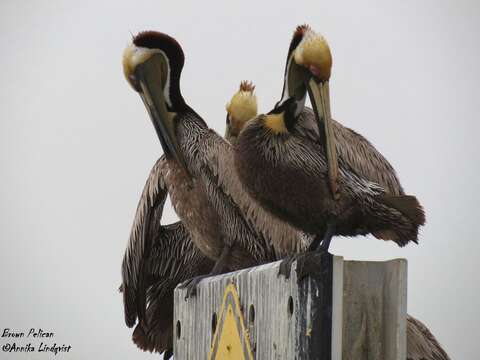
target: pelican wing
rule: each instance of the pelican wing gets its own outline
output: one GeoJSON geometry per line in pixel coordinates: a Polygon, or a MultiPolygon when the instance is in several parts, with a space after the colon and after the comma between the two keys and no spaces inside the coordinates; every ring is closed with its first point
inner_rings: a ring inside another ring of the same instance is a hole
{"type": "Polygon", "coordinates": [[[190,235],[182,222],[161,226],[161,219],[164,205],[168,194],[164,181],[164,177],[169,169],[164,155],[156,163],[152,169],[147,180],[139,202],[122,266],[122,276],[123,280],[121,288],[123,295],[126,326],[133,327],[139,318],[132,337],[135,344],[140,348],[147,351],[165,352],[165,358],[169,358],[172,351],[173,291],[178,284],[192,277],[208,273],[212,265],[211,261],[201,254],[192,241],[190,235]]]}
{"type": "Polygon", "coordinates": [[[312,238],[278,218],[266,210],[251,196],[247,193],[246,189],[242,184],[237,174],[234,163],[234,152],[232,146],[212,130],[211,130],[203,148],[205,153],[203,158],[205,159],[204,165],[209,167],[217,181],[217,185],[222,188],[224,192],[230,196],[253,227],[259,231],[264,239],[268,242],[267,246],[274,249],[275,259],[279,259],[284,257],[288,254],[304,251],[308,246],[312,238]]]}
{"type": "Polygon", "coordinates": [[[442,348],[434,336],[426,326],[421,322],[408,314],[407,319],[407,360],[450,360],[450,358],[442,348]]]}
{"type": "MultiPolygon", "coordinates": [[[[335,138],[337,154],[345,163],[359,175],[368,180],[380,184],[390,195],[403,195],[404,193],[396,173],[394,169],[384,156],[364,137],[351,129],[333,120],[333,126],[335,138]]],[[[298,122],[297,129],[302,135],[316,141],[319,137],[318,129],[313,111],[306,107],[298,122]]]]}
{"type": "MultiPolygon", "coordinates": [[[[143,312],[145,306],[140,303],[138,296],[146,293],[146,260],[149,256],[152,245],[153,237],[158,233],[161,228],[161,219],[163,208],[167,195],[167,191],[163,178],[166,167],[165,157],[161,157],[154,165],[149,175],[140,198],[122,265],[122,284],[121,288],[123,293],[125,318],[127,326],[131,327],[135,324],[139,311],[143,312]]],[[[142,300],[144,305],[146,300],[142,300]]]]}
{"type": "Polygon", "coordinates": [[[145,320],[138,323],[133,334],[133,340],[138,347],[146,351],[166,352],[163,357],[167,359],[172,352],[173,330],[173,292],[177,285],[192,277],[208,273],[214,264],[198,250],[191,239],[190,235],[182,222],[162,226],[155,237],[150,254],[146,261],[145,271],[146,288],[142,291],[146,292],[147,305],[145,313],[145,320]]]}

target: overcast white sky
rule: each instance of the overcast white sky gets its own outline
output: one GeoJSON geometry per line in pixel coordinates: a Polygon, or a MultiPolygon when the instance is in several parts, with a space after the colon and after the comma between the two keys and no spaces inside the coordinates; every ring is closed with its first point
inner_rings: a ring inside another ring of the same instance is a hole
{"type": "MultiPolygon", "coordinates": [[[[120,281],[120,265],[139,196],[150,168],[162,150],[140,98],[128,86],[122,75],[121,54],[131,35],[146,28],[164,31],[177,38],[187,55],[182,82],[184,97],[215,130],[224,134],[225,104],[243,78],[255,81],[261,111],[269,110],[280,95],[285,56],[294,26],[305,21],[328,38],[335,59],[331,87],[333,117],[368,137],[396,168],[407,192],[417,195],[426,208],[428,224],[423,229],[419,244],[400,249],[393,244],[362,238],[333,240],[332,251],[349,259],[387,259],[405,256],[409,262],[409,312],[426,323],[454,359],[477,359],[480,348],[478,339],[480,287],[478,265],[480,248],[479,219],[479,102],[480,6],[477,1],[270,1],[223,1],[207,7],[203,1],[156,1],[1,1],[0,6],[0,164],[0,330],[6,327],[24,331],[32,326],[56,333],[54,341],[73,345],[70,355],[57,355],[58,359],[146,359],[154,356],[139,352],[130,340],[131,331],[124,326],[121,299],[117,291],[120,281]]],[[[176,219],[171,208],[165,212],[166,223],[176,219]]],[[[5,357],[23,359],[33,357],[26,354],[5,357]]]]}

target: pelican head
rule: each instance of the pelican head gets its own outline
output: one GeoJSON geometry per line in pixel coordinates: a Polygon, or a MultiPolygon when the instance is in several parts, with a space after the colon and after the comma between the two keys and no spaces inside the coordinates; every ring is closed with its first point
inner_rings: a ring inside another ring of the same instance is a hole
{"type": "Polygon", "coordinates": [[[240,84],[239,90],[232,96],[231,101],[227,103],[226,108],[227,113],[226,120],[226,131],[225,136],[228,141],[232,143],[236,141],[238,135],[245,125],[247,121],[257,116],[257,99],[254,93],[255,87],[252,82],[242,81],[240,84]]]}
{"type": "Polygon", "coordinates": [[[182,49],[176,40],[163,33],[151,31],[144,31],[134,37],[132,42],[125,50],[123,54],[123,69],[126,80],[141,97],[146,107],[154,126],[166,156],[175,158],[186,170],[186,166],[177,141],[175,126],[175,114],[184,111],[188,108],[183,99],[179,88],[180,76],[184,63],[184,55],[182,49]]]}
{"type": "Polygon", "coordinates": [[[331,75],[332,61],[331,51],[325,38],[315,32],[307,25],[302,25],[297,27],[290,43],[285,71],[282,97],[269,114],[266,124],[276,133],[282,133],[291,129],[296,120],[303,110],[307,91],[311,101],[329,164],[330,179],[332,191],[336,191],[336,180],[338,169],[330,107],[329,88],[329,80],[331,75]]]}
{"type": "Polygon", "coordinates": [[[317,81],[322,82],[328,81],[330,79],[332,64],[332,58],[330,49],[328,43],[322,35],[316,33],[309,26],[305,26],[302,28],[302,38],[294,52],[294,59],[295,63],[306,68],[317,81]]]}
{"type": "Polygon", "coordinates": [[[299,66],[305,69],[304,79],[306,86],[318,124],[320,133],[323,135],[323,142],[328,160],[330,185],[333,195],[337,197],[337,187],[338,165],[330,106],[329,83],[332,65],[332,55],[328,44],[323,36],[315,32],[310,27],[306,26],[302,30],[301,39],[297,46],[293,52],[293,61],[299,66]]]}

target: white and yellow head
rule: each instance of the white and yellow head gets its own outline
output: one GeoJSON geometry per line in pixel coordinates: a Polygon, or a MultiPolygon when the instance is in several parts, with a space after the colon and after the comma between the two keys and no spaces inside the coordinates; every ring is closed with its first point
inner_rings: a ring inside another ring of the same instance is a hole
{"type": "Polygon", "coordinates": [[[242,129],[249,120],[256,117],[258,111],[257,104],[257,99],[254,93],[255,87],[251,82],[246,81],[242,81],[238,91],[233,96],[226,106],[227,115],[226,122],[226,131],[225,136],[228,141],[234,142],[242,129]]]}

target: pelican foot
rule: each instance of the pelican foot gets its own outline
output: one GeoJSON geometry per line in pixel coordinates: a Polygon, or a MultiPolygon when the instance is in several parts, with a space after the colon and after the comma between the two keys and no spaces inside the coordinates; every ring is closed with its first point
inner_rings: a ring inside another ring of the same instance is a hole
{"type": "Polygon", "coordinates": [[[324,265],[328,263],[327,258],[332,255],[321,247],[318,250],[309,252],[302,253],[303,256],[297,258],[296,268],[297,276],[297,281],[300,282],[305,278],[309,276],[316,278],[322,277],[326,272],[328,268],[324,265]]]}
{"type": "Polygon", "coordinates": [[[292,255],[287,255],[281,262],[279,268],[278,274],[276,275],[280,276],[282,275],[286,278],[284,279],[289,279],[291,274],[291,269],[292,265],[299,257],[303,255],[304,254],[290,254],[292,255]]]}
{"type": "Polygon", "coordinates": [[[179,288],[183,289],[187,289],[186,290],[185,300],[186,300],[191,297],[195,297],[197,294],[197,287],[201,280],[202,280],[210,276],[210,275],[206,274],[208,275],[203,275],[194,277],[188,280],[187,280],[180,285],[179,288]]]}

